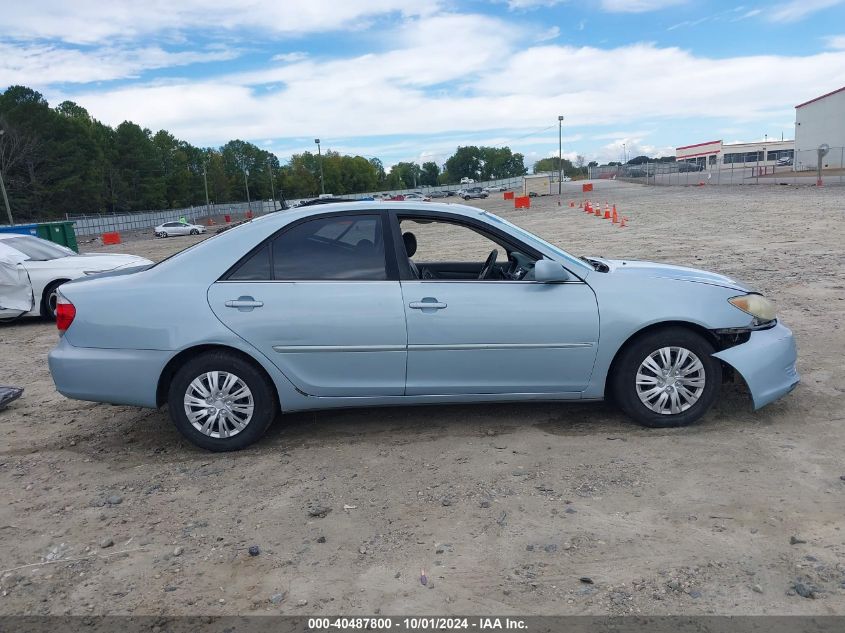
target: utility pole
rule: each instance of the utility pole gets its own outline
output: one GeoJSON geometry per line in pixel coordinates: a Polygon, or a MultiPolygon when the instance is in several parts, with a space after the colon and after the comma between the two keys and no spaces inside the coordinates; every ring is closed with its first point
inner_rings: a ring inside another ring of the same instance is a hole
{"type": "MultiPolygon", "coordinates": [[[[12,215],[2,174],[2,171],[0,171],[0,191],[2,191],[2,196],[4,201],[7,214],[10,225],[14,224],[12,215]]],[[[0,130],[0,136],[5,135],[5,130],[0,130]]]]}
{"type": "Polygon", "coordinates": [[[318,161],[320,174],[320,178],[321,194],[325,194],[323,171],[321,156],[320,140],[321,139],[317,138],[313,141],[317,144],[318,152],[318,161]]]}
{"type": "Polygon", "coordinates": [[[204,163],[203,168],[204,184],[206,204],[206,213],[209,214],[210,212],[210,208],[208,191],[207,178],[207,164],[204,163]]]}
{"type": "Polygon", "coordinates": [[[562,123],[564,119],[564,116],[560,115],[558,116],[559,126],[559,168],[558,172],[559,180],[559,197],[562,193],[562,177],[563,173],[562,166],[562,123]]]}
{"type": "Polygon", "coordinates": [[[248,210],[251,205],[250,200],[248,186],[248,182],[247,180],[249,173],[248,169],[244,169],[244,176],[245,188],[248,206],[248,210]]]}
{"type": "Polygon", "coordinates": [[[276,203],[274,185],[271,164],[269,157],[267,161],[268,174],[270,182],[271,188],[272,203],[273,207],[273,211],[276,211],[276,203]]]}

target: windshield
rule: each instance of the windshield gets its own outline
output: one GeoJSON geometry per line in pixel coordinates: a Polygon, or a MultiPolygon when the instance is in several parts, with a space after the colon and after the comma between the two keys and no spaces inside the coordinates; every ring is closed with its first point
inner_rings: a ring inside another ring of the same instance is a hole
{"type": "Polygon", "coordinates": [[[31,236],[22,235],[4,239],[1,243],[22,253],[30,260],[35,261],[47,261],[65,257],[78,255],[75,252],[68,248],[43,239],[31,236]]]}
{"type": "Polygon", "coordinates": [[[528,231],[500,217],[486,211],[481,211],[483,215],[493,221],[506,225],[521,236],[526,240],[540,245],[553,252],[558,256],[567,261],[583,269],[587,267],[583,262],[556,246],[528,231]]]}

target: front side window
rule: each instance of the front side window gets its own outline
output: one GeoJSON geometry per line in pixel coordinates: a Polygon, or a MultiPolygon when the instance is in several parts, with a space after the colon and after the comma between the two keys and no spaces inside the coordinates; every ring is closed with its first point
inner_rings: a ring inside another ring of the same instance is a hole
{"type": "Polygon", "coordinates": [[[533,269],[536,258],[471,226],[458,222],[417,217],[399,217],[402,240],[403,254],[407,259],[412,279],[464,281],[474,280],[519,281],[533,281],[533,269]]]}
{"type": "Polygon", "coordinates": [[[338,216],[315,219],[298,224],[286,230],[268,242],[240,264],[227,278],[232,281],[250,281],[267,280],[290,281],[331,280],[387,280],[382,222],[380,216],[368,215],[364,216],[338,216]]]}

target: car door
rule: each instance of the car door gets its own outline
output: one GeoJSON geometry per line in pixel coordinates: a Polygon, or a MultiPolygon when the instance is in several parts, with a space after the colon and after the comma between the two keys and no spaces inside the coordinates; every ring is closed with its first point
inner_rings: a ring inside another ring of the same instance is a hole
{"type": "Polygon", "coordinates": [[[401,291],[392,242],[385,238],[385,221],[381,212],[346,214],[324,214],[307,218],[285,228],[256,248],[226,275],[209,289],[208,296],[212,309],[223,323],[262,352],[304,393],[317,396],[372,396],[401,395],[404,391],[407,337],[401,291]]]}
{"type": "MultiPolygon", "coordinates": [[[[433,394],[577,393],[586,388],[591,375],[598,344],[598,308],[594,293],[587,284],[573,276],[572,281],[555,283],[506,280],[479,280],[475,279],[417,279],[403,273],[402,290],[408,333],[407,395],[433,394]]],[[[450,259],[475,258],[477,272],[483,263],[486,248],[498,246],[492,242],[475,248],[471,241],[447,234],[472,230],[458,222],[436,223],[449,229],[431,233],[437,242],[432,257],[450,259]]],[[[428,264],[424,250],[426,234],[415,235],[421,251],[416,266],[423,271],[428,264]]],[[[516,245],[525,252],[531,251],[528,246],[516,245]]]]}

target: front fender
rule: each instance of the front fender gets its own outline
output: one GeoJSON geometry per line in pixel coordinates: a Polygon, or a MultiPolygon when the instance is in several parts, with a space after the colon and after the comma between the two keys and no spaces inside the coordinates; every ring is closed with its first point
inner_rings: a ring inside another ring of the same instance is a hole
{"type": "Polygon", "coordinates": [[[775,327],[765,330],[754,331],[747,342],[714,354],[718,358],[732,367],[742,376],[748,386],[755,411],[792,391],[801,380],[796,368],[797,352],[795,340],[790,329],[779,323],[775,327]]]}

